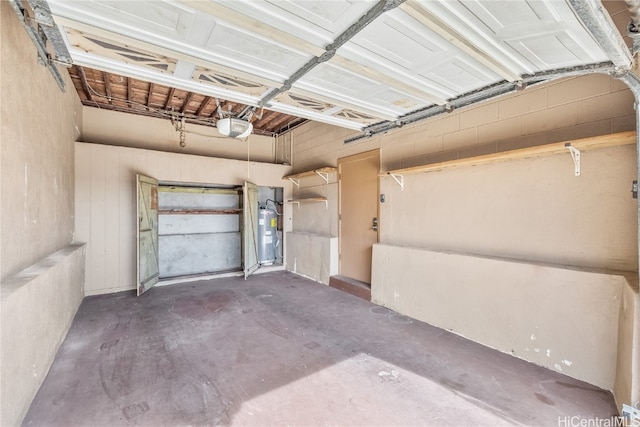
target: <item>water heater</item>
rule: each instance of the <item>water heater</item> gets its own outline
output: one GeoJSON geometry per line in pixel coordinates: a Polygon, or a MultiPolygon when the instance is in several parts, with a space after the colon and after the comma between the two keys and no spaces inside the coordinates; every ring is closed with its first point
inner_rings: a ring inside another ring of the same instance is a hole
{"type": "Polygon", "coordinates": [[[272,264],[276,261],[277,233],[277,216],[276,211],[268,208],[259,208],[258,213],[258,262],[262,265],[268,265],[272,264]]]}

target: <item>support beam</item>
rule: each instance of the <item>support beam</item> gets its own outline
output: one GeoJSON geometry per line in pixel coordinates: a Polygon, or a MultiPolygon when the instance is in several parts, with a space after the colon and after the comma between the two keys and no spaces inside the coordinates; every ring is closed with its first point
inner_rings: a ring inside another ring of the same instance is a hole
{"type": "Polygon", "coordinates": [[[191,101],[194,94],[193,92],[188,92],[182,107],[181,109],[181,113],[185,113],[191,101]]]}
{"type": "Polygon", "coordinates": [[[208,105],[212,98],[210,96],[206,96],[204,100],[202,101],[200,106],[196,112],[195,115],[197,116],[201,116],[202,114],[202,113],[208,105]]]}
{"type": "Polygon", "coordinates": [[[113,96],[110,81],[110,73],[108,73],[103,71],[102,74],[105,87],[105,92],[107,96],[108,103],[110,104],[114,103],[112,101],[113,96]]]}
{"type": "Polygon", "coordinates": [[[168,110],[171,103],[173,99],[175,91],[175,88],[171,87],[167,96],[167,98],[164,105],[164,109],[167,110],[168,110]]]}
{"type": "Polygon", "coordinates": [[[87,99],[92,102],[95,102],[92,95],[92,91],[90,87],[89,86],[87,79],[86,74],[83,67],[78,67],[78,72],[83,90],[87,96],[87,99]]]}

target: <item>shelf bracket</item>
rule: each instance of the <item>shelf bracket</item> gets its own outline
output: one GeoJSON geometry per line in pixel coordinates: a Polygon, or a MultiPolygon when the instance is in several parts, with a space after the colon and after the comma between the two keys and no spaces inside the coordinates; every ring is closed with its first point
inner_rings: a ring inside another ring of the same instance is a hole
{"type": "Polygon", "coordinates": [[[326,184],[328,184],[329,178],[329,173],[320,171],[318,170],[314,170],[314,172],[324,180],[326,184]]]}
{"type": "Polygon", "coordinates": [[[575,169],[575,176],[580,176],[581,172],[580,154],[581,154],[579,150],[574,147],[569,143],[566,143],[565,146],[569,151],[572,157],[574,163],[575,169]]]}
{"type": "Polygon", "coordinates": [[[288,177],[289,182],[290,181],[294,184],[295,184],[298,189],[299,189],[299,179],[297,179],[297,180],[291,177],[288,177]]]}
{"type": "Polygon", "coordinates": [[[401,188],[401,191],[405,190],[404,189],[404,175],[395,174],[388,172],[388,175],[392,177],[401,188]]]}

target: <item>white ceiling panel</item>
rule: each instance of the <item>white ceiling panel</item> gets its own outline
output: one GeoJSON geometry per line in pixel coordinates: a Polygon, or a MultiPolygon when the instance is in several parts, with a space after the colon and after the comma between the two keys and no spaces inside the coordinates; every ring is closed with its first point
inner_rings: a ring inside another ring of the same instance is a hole
{"type": "Polygon", "coordinates": [[[312,56],[249,33],[243,30],[237,29],[218,23],[214,28],[209,39],[205,45],[206,49],[225,59],[228,66],[232,63],[243,68],[260,69],[267,69],[280,75],[283,80],[309,60],[312,56]]]}
{"type": "Polygon", "coordinates": [[[72,1],[57,0],[49,3],[54,14],[89,23],[117,32],[133,30],[137,33],[165,39],[186,41],[189,34],[196,29],[195,22],[195,11],[174,2],[164,0],[144,1],[100,1],[94,0],[72,1]]]}
{"type": "MultiPolygon", "coordinates": [[[[471,93],[477,93],[505,83],[522,88],[521,80],[547,71],[612,62],[615,54],[607,51],[597,43],[591,29],[584,26],[567,0],[392,0],[385,2],[359,0],[48,0],[54,17],[65,35],[72,58],[78,64],[171,85],[255,107],[266,105],[278,111],[351,128],[361,128],[381,121],[398,119],[431,106],[442,107],[471,93]]],[[[570,0],[591,7],[594,0],[570,0]]]]}
{"type": "Polygon", "coordinates": [[[361,75],[328,62],[319,65],[297,82],[294,87],[313,93],[321,93],[326,97],[345,103],[362,106],[367,111],[375,112],[383,117],[396,118],[416,108],[421,108],[432,103],[394,89],[378,81],[361,75]]]}
{"type": "Polygon", "coordinates": [[[227,7],[231,7],[236,11],[252,19],[262,22],[266,22],[272,27],[308,41],[316,46],[323,47],[332,42],[341,33],[357,20],[373,6],[376,2],[359,0],[305,0],[301,1],[281,0],[260,1],[250,0],[235,0],[231,2],[227,0],[212,0],[217,4],[227,7]]]}
{"type": "Polygon", "coordinates": [[[427,27],[400,10],[392,10],[367,27],[351,40],[338,54],[363,63],[372,68],[391,75],[400,75],[422,89],[431,92],[444,99],[453,98],[456,94],[468,92],[501,79],[498,75],[427,27]]]}
{"type": "MultiPolygon", "coordinates": [[[[517,68],[522,73],[533,73],[547,69],[589,63],[595,63],[607,60],[607,56],[576,17],[567,3],[563,1],[548,1],[532,0],[522,1],[482,0],[448,1],[438,1],[435,10],[447,17],[449,24],[466,37],[477,42],[484,50],[491,51],[505,63],[517,68]]],[[[431,1],[426,0],[418,0],[423,7],[432,7],[431,1]]]]}

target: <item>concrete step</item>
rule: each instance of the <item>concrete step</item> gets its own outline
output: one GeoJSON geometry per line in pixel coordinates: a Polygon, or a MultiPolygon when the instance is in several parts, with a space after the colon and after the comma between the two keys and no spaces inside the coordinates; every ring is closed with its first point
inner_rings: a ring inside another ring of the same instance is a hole
{"type": "Polygon", "coordinates": [[[329,286],[340,290],[363,299],[367,301],[371,301],[371,291],[370,284],[354,279],[344,276],[340,275],[330,276],[329,286]]]}

